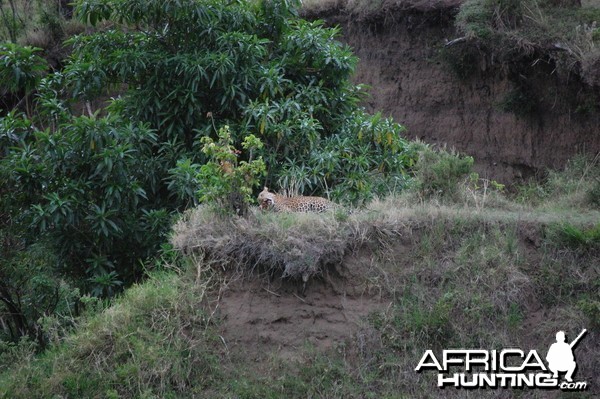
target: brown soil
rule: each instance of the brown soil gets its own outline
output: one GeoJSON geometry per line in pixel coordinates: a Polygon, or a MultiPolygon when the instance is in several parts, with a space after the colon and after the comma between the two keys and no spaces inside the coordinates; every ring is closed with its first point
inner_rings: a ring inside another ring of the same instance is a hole
{"type": "Polygon", "coordinates": [[[390,301],[382,298],[379,291],[372,292],[366,279],[368,259],[355,254],[344,263],[344,267],[327,276],[323,276],[310,280],[304,290],[303,282],[278,279],[271,281],[265,276],[253,276],[248,279],[239,279],[227,285],[219,301],[219,315],[222,320],[222,335],[231,354],[242,353],[249,355],[251,360],[259,361],[273,354],[282,359],[294,359],[302,353],[301,349],[309,345],[321,352],[330,350],[353,340],[365,327],[366,318],[373,312],[383,309],[390,301]]]}
{"type": "Polygon", "coordinates": [[[489,58],[482,56],[476,68],[479,72],[464,79],[459,78],[441,58],[440,51],[447,42],[461,35],[455,31],[453,18],[456,12],[456,1],[416,2],[418,7],[386,8],[377,15],[359,16],[346,14],[341,7],[318,15],[330,24],[342,26],[343,42],[349,43],[360,60],[354,81],[370,85],[372,97],[364,104],[370,112],[381,112],[407,127],[409,136],[429,143],[446,144],[475,157],[478,170],[491,178],[506,182],[529,177],[546,168],[562,168],[568,159],[581,152],[593,154],[600,152],[600,113],[585,111],[586,101],[599,93],[597,89],[585,85],[575,76],[556,76],[553,66],[544,61],[543,56],[524,62],[520,73],[539,101],[534,115],[520,116],[500,109],[499,105],[514,88],[515,72],[508,72],[489,58]],[[433,4],[437,7],[422,7],[421,3],[433,4]]]}
{"type": "MultiPolygon", "coordinates": [[[[401,223],[380,226],[380,235],[369,235],[370,239],[347,252],[338,265],[323,267],[321,274],[310,279],[304,290],[301,279],[271,279],[267,276],[256,273],[239,277],[240,270],[227,269],[229,282],[223,285],[216,310],[225,355],[236,367],[240,364],[261,375],[270,376],[276,374],[277,362],[306,361],[314,353],[324,354],[337,353],[351,364],[358,364],[379,350],[386,350],[382,330],[377,330],[367,318],[374,313],[384,313],[398,303],[390,297],[402,293],[416,275],[428,287],[427,294],[437,297],[449,270],[455,269],[458,242],[452,242],[452,236],[439,248],[438,261],[430,267],[423,266],[418,259],[422,242],[427,239],[436,218],[432,212],[430,221],[405,217],[401,223]]],[[[549,263],[543,248],[543,224],[524,218],[517,223],[516,236],[522,263],[506,276],[508,282],[497,280],[497,294],[492,301],[505,301],[509,298],[518,298],[523,315],[518,327],[502,327],[496,333],[473,326],[472,334],[489,333],[499,341],[523,348],[533,348],[544,353],[557,330],[567,328],[570,335],[578,334],[582,326],[589,328],[589,321],[575,308],[547,298],[537,280],[543,276],[542,265],[549,263]]],[[[598,354],[600,341],[590,338],[582,342],[578,349],[579,378],[589,382],[593,388],[598,386],[596,357],[584,354],[598,354]]],[[[582,264],[574,263],[572,273],[581,276],[581,281],[592,281],[598,273],[583,260],[582,264]]],[[[412,369],[421,353],[407,350],[402,364],[396,367],[412,369]]],[[[452,314],[458,319],[449,324],[459,323],[462,312],[452,314]]],[[[495,397],[511,397],[512,393],[504,392],[495,397]]],[[[458,333],[466,333],[471,330],[460,327],[458,333]]],[[[475,276],[464,274],[467,281],[475,276]]],[[[490,227],[495,226],[499,222],[491,222],[490,227]]],[[[406,335],[407,343],[412,337],[406,335]]],[[[445,220],[441,213],[438,219],[445,220]]],[[[548,397],[557,397],[552,392],[548,397]]]]}

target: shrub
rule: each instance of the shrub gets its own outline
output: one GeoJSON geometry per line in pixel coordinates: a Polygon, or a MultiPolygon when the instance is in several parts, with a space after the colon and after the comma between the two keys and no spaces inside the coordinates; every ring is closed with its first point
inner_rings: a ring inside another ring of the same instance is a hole
{"type": "Polygon", "coordinates": [[[419,159],[415,166],[416,188],[421,195],[426,198],[433,197],[444,199],[455,199],[463,183],[471,173],[474,160],[471,156],[460,156],[454,153],[442,149],[438,151],[434,151],[430,147],[426,147],[419,153],[419,159]]]}
{"type": "Polygon", "coordinates": [[[180,200],[194,201],[198,198],[199,202],[214,205],[216,211],[243,216],[247,214],[249,204],[253,202],[252,190],[259,182],[258,178],[265,174],[265,165],[261,157],[254,159],[254,151],[262,149],[263,145],[261,141],[252,135],[245,138],[241,146],[249,152],[248,161],[237,162],[241,152],[233,147],[231,134],[229,126],[225,126],[218,131],[219,141],[215,143],[210,137],[203,137],[202,141],[204,145],[201,151],[207,156],[208,160],[204,165],[191,164],[189,159],[179,160],[177,166],[169,171],[169,188],[178,195],[180,200]]]}
{"type": "Polygon", "coordinates": [[[128,118],[147,123],[158,132],[159,140],[182,144],[192,165],[204,165],[208,157],[201,151],[203,135],[217,142],[219,127],[230,126],[232,145],[238,149],[245,138],[254,135],[264,144],[262,155],[268,171],[267,183],[279,182],[284,190],[295,184],[305,194],[330,192],[333,197],[358,202],[383,192],[386,184],[392,182],[397,187],[403,187],[404,176],[414,159],[405,151],[406,143],[402,138],[403,128],[389,119],[365,114],[358,104],[364,96],[362,87],[351,84],[350,78],[357,61],[348,47],[337,42],[338,29],[325,28],[322,21],[308,22],[295,18],[297,2],[281,0],[225,3],[218,1],[202,2],[187,0],[166,6],[161,2],[151,2],[141,11],[139,1],[81,1],[76,12],[82,20],[97,23],[105,18],[125,22],[140,28],[124,31],[111,30],[73,39],[74,58],[66,73],[71,78],[74,95],[85,99],[94,97],[109,85],[125,84],[130,88],[119,103],[120,112],[128,118]]]}
{"type": "Polygon", "coordinates": [[[8,93],[19,94],[25,101],[25,109],[29,116],[31,114],[30,101],[31,94],[48,68],[47,62],[35,53],[42,49],[27,46],[23,47],[19,45],[11,43],[4,43],[0,45],[0,83],[8,93]]]}
{"type": "MultiPolygon", "coordinates": [[[[364,96],[362,88],[349,81],[357,61],[350,49],[335,40],[340,30],[327,28],[322,21],[309,22],[297,19],[296,0],[270,0],[241,2],[197,1],[81,0],[75,10],[81,20],[95,25],[108,20],[107,29],[71,38],[73,53],[63,71],[41,78],[46,69],[33,49],[7,45],[0,78],[29,95],[37,91],[36,101],[27,105],[26,116],[13,108],[0,122],[0,176],[5,183],[0,188],[0,210],[18,226],[17,238],[22,241],[22,250],[41,241],[57,256],[57,274],[74,283],[83,293],[109,297],[143,276],[143,260],[159,251],[173,213],[199,203],[211,203],[244,214],[258,180],[267,169],[266,183],[277,182],[285,189],[294,183],[306,193],[326,193],[338,199],[356,202],[404,188],[416,156],[401,136],[405,128],[379,115],[368,115],[357,105],[364,96]],[[116,89],[122,94],[102,109],[92,109],[93,98],[116,89]],[[70,106],[74,100],[84,104],[87,116],[75,116],[70,106]],[[22,75],[18,81],[9,80],[16,71],[22,75]]],[[[48,15],[44,22],[59,35],[58,22],[48,15]]]]}
{"type": "Polygon", "coordinates": [[[22,90],[28,92],[35,88],[47,68],[46,61],[35,53],[42,49],[25,46],[24,47],[11,43],[5,43],[0,46],[0,81],[9,92],[17,92],[22,90]]]}
{"type": "MultiPolygon", "coordinates": [[[[23,339],[27,340],[34,349],[43,349],[47,343],[47,336],[40,323],[42,319],[50,315],[54,315],[58,318],[64,318],[63,326],[73,325],[71,316],[77,313],[77,302],[79,298],[79,291],[69,279],[59,274],[60,267],[59,258],[51,246],[42,242],[24,249],[22,241],[15,237],[16,232],[13,228],[0,228],[0,302],[6,311],[2,313],[2,327],[0,331],[0,342],[11,342],[16,343],[23,339]]],[[[0,357],[3,352],[0,348],[0,357]]]]}
{"type": "Polygon", "coordinates": [[[523,204],[528,204],[532,206],[538,206],[549,198],[551,194],[548,187],[541,182],[534,180],[530,180],[525,183],[515,186],[515,191],[514,198],[518,203],[523,204]]]}
{"type": "Polygon", "coordinates": [[[94,287],[96,294],[111,295],[124,281],[129,282],[139,277],[136,260],[149,256],[160,244],[169,222],[169,213],[163,211],[156,191],[163,177],[156,165],[157,159],[154,154],[156,135],[144,126],[127,123],[117,118],[109,117],[96,120],[86,117],[73,117],[60,124],[54,132],[36,130],[24,116],[14,115],[3,120],[4,126],[22,134],[13,136],[11,151],[0,161],[0,174],[6,183],[6,189],[13,204],[10,209],[28,228],[27,236],[49,239],[59,255],[66,274],[88,280],[82,287],[94,287]]]}

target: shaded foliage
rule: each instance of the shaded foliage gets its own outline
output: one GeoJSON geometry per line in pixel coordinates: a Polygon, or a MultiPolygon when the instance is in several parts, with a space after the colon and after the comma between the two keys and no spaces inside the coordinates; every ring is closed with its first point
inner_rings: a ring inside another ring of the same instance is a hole
{"type": "Polygon", "coordinates": [[[380,182],[395,179],[399,189],[403,186],[405,169],[410,166],[413,155],[404,153],[406,143],[401,137],[402,127],[380,116],[370,117],[357,106],[364,95],[361,87],[351,84],[349,78],[356,65],[356,59],[349,48],[336,41],[339,30],[326,28],[321,21],[307,22],[296,18],[295,1],[220,2],[187,0],[175,3],[123,1],[83,1],[78,4],[77,15],[93,24],[107,18],[136,28],[126,30],[111,30],[90,36],[80,36],[72,40],[75,49],[72,63],[67,72],[73,78],[74,95],[90,99],[109,85],[130,87],[119,104],[121,112],[132,119],[149,123],[157,131],[160,140],[174,142],[193,152],[191,162],[201,164],[207,161],[201,151],[201,137],[210,136],[217,140],[215,126],[231,125],[233,144],[238,147],[244,138],[252,133],[264,143],[263,156],[269,172],[267,184],[277,182],[284,188],[310,193],[328,192],[335,197],[358,202],[386,190],[380,182]]]}
{"type": "MultiPolygon", "coordinates": [[[[36,53],[42,49],[26,46],[21,46],[11,43],[2,43],[0,46],[0,80],[3,84],[3,88],[0,91],[0,99],[8,106],[7,108],[17,107],[24,102],[24,108],[28,114],[31,113],[30,100],[33,91],[48,68],[47,62],[36,53]]],[[[0,111],[0,116],[4,113],[0,111]]]]}
{"type": "Polygon", "coordinates": [[[401,136],[404,128],[381,115],[369,116],[358,105],[365,91],[349,81],[357,60],[349,48],[334,40],[340,31],[324,27],[322,21],[310,22],[297,19],[296,0],[275,0],[222,2],[214,0],[149,1],[131,0],[81,0],[74,6],[77,18],[98,27],[92,34],[75,36],[67,41],[73,50],[62,70],[51,72],[33,48],[9,44],[1,48],[0,81],[12,92],[23,98],[25,103],[9,107],[0,122],[0,211],[3,217],[0,230],[16,251],[0,263],[0,272],[9,288],[3,304],[18,303],[24,320],[13,319],[1,333],[15,341],[22,333],[39,340],[38,314],[29,312],[28,306],[45,306],[49,315],[56,310],[43,304],[48,294],[32,281],[38,276],[51,276],[47,292],[58,293],[59,302],[78,305],[72,294],[75,287],[94,296],[109,297],[143,276],[143,261],[159,252],[173,214],[202,201],[245,214],[259,182],[304,194],[316,193],[356,203],[404,188],[416,156],[401,136]],[[19,277],[10,268],[27,258],[32,248],[41,248],[48,256],[34,261],[41,266],[19,277]],[[258,182],[267,170],[265,181],[258,182]]]}
{"type": "Polygon", "coordinates": [[[85,117],[66,117],[53,129],[38,130],[23,114],[10,114],[2,120],[4,132],[11,132],[4,136],[4,156],[0,161],[0,177],[3,182],[0,199],[7,221],[0,226],[5,239],[3,247],[6,253],[0,261],[2,300],[8,308],[8,313],[22,315],[22,321],[13,316],[14,326],[8,328],[13,337],[25,332],[37,339],[41,338],[39,328],[35,326],[41,316],[51,315],[59,302],[65,303],[71,286],[78,286],[96,296],[112,296],[125,283],[130,283],[142,276],[139,260],[156,253],[170,224],[170,210],[173,206],[159,196],[162,183],[160,157],[153,155],[157,136],[144,125],[127,123],[115,117],[96,119],[85,117]],[[45,256],[34,255],[46,252],[45,256]]]}

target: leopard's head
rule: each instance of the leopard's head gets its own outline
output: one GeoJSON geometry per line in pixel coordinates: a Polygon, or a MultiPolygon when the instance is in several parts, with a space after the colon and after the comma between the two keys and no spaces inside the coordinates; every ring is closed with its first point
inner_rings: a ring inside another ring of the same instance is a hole
{"type": "Polygon", "coordinates": [[[275,200],[275,194],[269,192],[267,187],[265,186],[262,192],[260,192],[258,196],[258,200],[260,208],[264,210],[274,206],[275,200]]]}

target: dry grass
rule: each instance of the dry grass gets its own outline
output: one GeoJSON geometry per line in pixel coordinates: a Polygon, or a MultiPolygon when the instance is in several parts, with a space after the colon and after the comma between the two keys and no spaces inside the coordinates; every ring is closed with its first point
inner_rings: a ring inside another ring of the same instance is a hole
{"type": "MultiPolygon", "coordinates": [[[[589,226],[600,219],[600,212],[592,209],[574,208],[561,210],[528,207],[514,203],[497,194],[490,200],[485,192],[476,191],[465,185],[464,202],[457,204],[438,203],[436,199],[424,200],[414,193],[374,201],[365,208],[350,215],[343,214],[277,213],[263,212],[254,207],[249,218],[229,218],[217,217],[208,207],[199,207],[187,212],[174,227],[171,241],[175,248],[186,254],[199,255],[225,271],[243,275],[263,273],[278,277],[306,280],[343,264],[344,257],[362,246],[373,246],[385,249],[389,242],[421,228],[432,229],[438,223],[459,223],[475,227],[496,226],[535,225],[538,230],[554,224],[567,223],[576,226],[589,226]]],[[[502,291],[511,292],[511,288],[505,287],[502,291]]],[[[569,191],[569,199],[574,195],[569,191]]]]}
{"type": "Polygon", "coordinates": [[[311,277],[322,273],[323,269],[340,264],[346,251],[352,246],[355,233],[349,223],[340,223],[332,212],[324,215],[308,214],[278,214],[262,213],[257,209],[252,210],[250,218],[219,218],[208,208],[200,207],[189,212],[175,225],[172,240],[174,247],[188,254],[193,253],[200,254],[222,268],[242,274],[255,272],[280,273],[283,277],[300,278],[305,282],[311,277]]]}
{"type": "MultiPolygon", "coordinates": [[[[442,150],[434,159],[427,158],[427,170],[418,169],[417,178],[421,182],[402,195],[374,201],[365,208],[350,215],[339,213],[314,214],[272,213],[253,210],[248,218],[224,218],[216,216],[210,209],[203,207],[188,211],[174,227],[171,241],[176,248],[187,254],[197,254],[222,269],[240,275],[266,273],[272,276],[299,279],[304,281],[342,265],[345,257],[362,246],[372,246],[385,251],[389,243],[415,229],[434,229],[435,223],[464,224],[477,228],[488,226],[536,226],[538,232],[551,225],[568,224],[575,226],[589,227],[600,220],[600,211],[595,204],[598,196],[592,198],[590,190],[600,174],[598,159],[591,160],[581,157],[572,161],[565,172],[552,173],[544,187],[535,185],[542,193],[525,191],[516,201],[509,199],[498,188],[497,184],[468,173],[469,168],[450,164],[448,159],[464,161],[442,150]],[[438,170],[444,170],[444,179],[440,179],[438,170]],[[448,169],[456,171],[446,176],[448,169]],[[448,183],[452,185],[452,190],[444,186],[448,183]]],[[[506,281],[522,281],[518,273],[506,281]]],[[[503,292],[512,292],[511,287],[502,287],[503,292]]]]}

